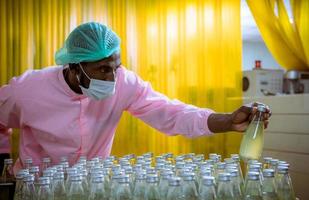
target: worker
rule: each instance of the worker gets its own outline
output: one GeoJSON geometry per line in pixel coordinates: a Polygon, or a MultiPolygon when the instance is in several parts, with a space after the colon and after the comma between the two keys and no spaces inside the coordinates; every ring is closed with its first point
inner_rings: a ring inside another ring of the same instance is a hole
{"type": "MultiPolygon", "coordinates": [[[[143,80],[134,72],[127,69],[121,63],[120,52],[120,40],[116,33],[106,26],[95,22],[89,22],[76,27],[69,35],[62,48],[55,53],[55,60],[57,65],[38,70],[29,70],[20,76],[12,78],[10,82],[0,88],[0,153],[3,158],[8,157],[11,150],[9,139],[11,128],[20,128],[19,157],[15,163],[15,171],[25,166],[24,161],[28,158],[33,158],[33,165],[40,165],[43,157],[50,157],[53,165],[59,163],[62,156],[66,156],[70,164],[75,163],[81,156],[85,156],[89,159],[98,156],[105,158],[110,155],[116,129],[123,111],[127,111],[154,128],[171,136],[178,134],[188,137],[208,136],[218,133],[233,131],[244,132],[256,110],[257,103],[243,106],[231,113],[217,113],[210,109],[198,107],[186,104],[178,100],[172,100],[153,89],[149,83],[143,80]]],[[[267,128],[270,112],[268,108],[264,118],[264,124],[267,128]]]]}

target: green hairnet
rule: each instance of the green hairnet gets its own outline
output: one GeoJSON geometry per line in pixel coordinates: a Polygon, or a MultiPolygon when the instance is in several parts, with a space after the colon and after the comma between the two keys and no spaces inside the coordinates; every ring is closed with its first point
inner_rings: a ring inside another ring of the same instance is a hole
{"type": "Polygon", "coordinates": [[[114,53],[120,51],[120,40],[116,33],[106,26],[99,23],[92,22],[81,25],[75,28],[69,35],[65,42],[63,47],[56,52],[55,56],[55,60],[58,65],[64,65],[69,63],[92,62],[100,60],[110,56],[114,53]]]}

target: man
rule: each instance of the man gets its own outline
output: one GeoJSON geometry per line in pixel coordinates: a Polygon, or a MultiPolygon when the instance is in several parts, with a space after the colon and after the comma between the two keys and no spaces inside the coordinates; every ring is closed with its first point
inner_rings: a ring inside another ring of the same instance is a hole
{"type": "MultiPolygon", "coordinates": [[[[112,30],[101,24],[92,22],[80,25],[68,36],[64,46],[56,54],[56,63],[61,66],[56,66],[34,71],[28,71],[19,77],[14,77],[9,84],[0,88],[0,153],[10,153],[8,138],[10,128],[21,128],[19,158],[15,165],[15,169],[23,168],[25,159],[32,158],[34,165],[39,165],[43,157],[51,157],[54,164],[59,162],[61,156],[67,156],[71,165],[82,155],[91,158],[97,156],[109,156],[111,149],[115,130],[123,111],[127,111],[153,127],[169,135],[182,134],[188,137],[208,135],[219,132],[234,131],[244,131],[256,109],[256,104],[251,107],[243,106],[231,114],[223,114],[215,113],[211,110],[188,105],[176,100],[171,100],[151,88],[150,84],[144,81],[133,72],[128,70],[120,64],[120,39],[112,30]]],[[[265,127],[268,123],[269,109],[265,115],[265,127]]]]}

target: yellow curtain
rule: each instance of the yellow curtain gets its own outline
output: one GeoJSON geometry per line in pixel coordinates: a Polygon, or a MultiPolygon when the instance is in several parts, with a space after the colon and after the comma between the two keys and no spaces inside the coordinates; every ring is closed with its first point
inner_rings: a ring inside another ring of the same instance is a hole
{"type": "Polygon", "coordinates": [[[309,0],[290,0],[290,4],[292,9],[292,16],[289,16],[284,4],[283,0],[247,0],[248,5],[258,26],[264,41],[265,41],[266,45],[278,63],[288,70],[291,69],[308,70],[309,66],[309,0]]]}
{"type": "MultiPolygon", "coordinates": [[[[26,69],[39,68],[54,64],[54,53],[62,44],[67,34],[79,24],[89,21],[96,21],[107,24],[122,38],[121,49],[122,62],[127,68],[136,72],[145,80],[150,81],[156,90],[165,94],[171,98],[176,98],[188,103],[203,107],[208,107],[220,112],[225,112],[237,107],[239,103],[228,104],[228,97],[235,96],[241,96],[241,44],[240,21],[240,0],[207,0],[203,1],[197,0],[176,1],[154,0],[148,1],[128,0],[3,0],[0,1],[1,13],[0,27],[1,27],[0,80],[1,85],[7,83],[9,79],[24,72],[26,69]]],[[[179,136],[173,137],[168,137],[128,114],[124,113],[115,137],[112,153],[116,155],[123,155],[129,153],[140,154],[147,151],[151,151],[157,154],[165,152],[171,152],[176,154],[189,152],[204,153],[216,152],[224,155],[238,151],[240,136],[232,134],[227,136],[223,134],[191,140],[179,136]]],[[[14,140],[16,150],[16,134],[14,140]]]]}

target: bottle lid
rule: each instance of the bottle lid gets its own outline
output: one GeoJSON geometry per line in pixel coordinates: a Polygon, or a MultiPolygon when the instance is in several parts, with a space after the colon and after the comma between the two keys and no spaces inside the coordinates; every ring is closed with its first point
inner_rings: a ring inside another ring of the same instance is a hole
{"type": "Polygon", "coordinates": [[[182,177],[184,181],[194,181],[195,179],[195,173],[191,172],[185,172],[182,177]]]}
{"type": "Polygon", "coordinates": [[[169,180],[169,186],[180,186],[181,180],[181,178],[179,177],[171,177],[169,180]]]}
{"type": "Polygon", "coordinates": [[[231,179],[230,180],[231,176],[230,173],[219,173],[218,176],[218,181],[223,182],[230,181],[231,179]]]}
{"type": "Polygon", "coordinates": [[[264,104],[258,104],[257,109],[259,112],[266,112],[267,108],[264,104]]]}
{"type": "Polygon", "coordinates": [[[158,176],[155,174],[147,174],[146,182],[149,183],[157,183],[158,181],[158,176]]]}
{"type": "Polygon", "coordinates": [[[175,166],[177,168],[175,169],[180,169],[185,167],[185,162],[179,161],[181,162],[177,162],[175,166]]]}
{"type": "Polygon", "coordinates": [[[204,169],[200,171],[201,176],[211,176],[212,174],[211,170],[209,169],[204,169]]]}
{"type": "Polygon", "coordinates": [[[280,165],[280,166],[277,167],[277,172],[280,174],[284,174],[288,173],[289,167],[280,165]]]}
{"type": "Polygon", "coordinates": [[[71,176],[71,181],[77,182],[82,181],[82,176],[79,174],[75,174],[71,176]]]}
{"type": "Polygon", "coordinates": [[[211,186],[215,184],[215,178],[212,176],[202,176],[202,184],[207,186],[211,186]]]}
{"type": "Polygon", "coordinates": [[[250,180],[259,180],[259,176],[260,177],[258,172],[249,171],[247,175],[249,181],[250,180]]]}
{"type": "Polygon", "coordinates": [[[153,167],[147,167],[146,169],[146,173],[149,174],[157,174],[157,172],[155,168],[153,167]]]}
{"type": "Polygon", "coordinates": [[[38,178],[39,184],[40,185],[49,185],[50,183],[50,179],[46,177],[40,177],[38,178]]]}
{"type": "Polygon", "coordinates": [[[263,172],[263,176],[266,177],[274,177],[274,175],[275,171],[272,169],[264,169],[263,172]]]}
{"type": "Polygon", "coordinates": [[[218,162],[217,165],[217,169],[219,169],[224,170],[226,166],[226,163],[224,162],[218,162]]]}
{"type": "Polygon", "coordinates": [[[231,174],[231,177],[238,177],[239,175],[239,171],[236,169],[229,168],[228,167],[227,172],[231,174]]]}
{"type": "Polygon", "coordinates": [[[143,171],[141,171],[137,173],[135,178],[137,179],[135,180],[146,180],[146,173],[143,169],[143,171]]]}
{"type": "Polygon", "coordinates": [[[20,170],[16,175],[16,179],[21,180],[30,173],[23,170],[20,170]]]}
{"type": "Polygon", "coordinates": [[[39,171],[39,166],[33,166],[29,168],[29,173],[38,173],[39,171]]]}
{"type": "Polygon", "coordinates": [[[264,157],[263,159],[265,163],[269,164],[272,159],[272,157],[264,157]]]}
{"type": "Polygon", "coordinates": [[[54,179],[57,180],[63,180],[64,178],[64,172],[56,172],[54,175],[54,179]]]}
{"type": "Polygon", "coordinates": [[[278,159],[271,159],[270,162],[271,165],[276,166],[277,166],[277,165],[279,161],[278,159]]]}
{"type": "Polygon", "coordinates": [[[122,184],[126,184],[130,182],[130,180],[129,175],[122,175],[117,179],[118,181],[118,183],[122,184]]]}
{"type": "Polygon", "coordinates": [[[10,159],[4,159],[4,164],[13,164],[13,159],[9,158],[10,159]]]}
{"type": "Polygon", "coordinates": [[[33,163],[32,158],[27,158],[26,160],[25,158],[25,163],[28,164],[32,164],[33,163]]]}
{"type": "Polygon", "coordinates": [[[50,157],[46,157],[44,158],[43,159],[43,163],[50,163],[51,162],[51,158],[50,157]]]}
{"type": "Polygon", "coordinates": [[[29,174],[25,176],[24,175],[23,181],[26,182],[33,182],[35,178],[34,175],[30,174],[29,174]]]}
{"type": "Polygon", "coordinates": [[[104,176],[101,174],[97,174],[96,176],[92,178],[92,183],[103,183],[104,181],[104,176]]]}

